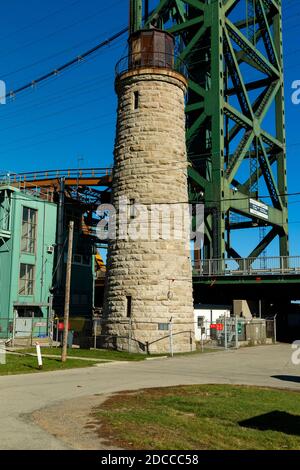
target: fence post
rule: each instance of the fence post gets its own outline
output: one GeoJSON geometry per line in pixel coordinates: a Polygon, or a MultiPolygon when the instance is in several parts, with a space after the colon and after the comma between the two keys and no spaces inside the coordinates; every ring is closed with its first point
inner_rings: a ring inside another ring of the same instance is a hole
{"type": "Polygon", "coordinates": [[[14,308],[13,313],[13,324],[12,341],[12,345],[14,348],[15,343],[16,327],[16,311],[14,308]]]}
{"type": "Polygon", "coordinates": [[[33,337],[34,321],[34,313],[32,313],[31,322],[31,342],[30,344],[32,348],[33,345],[33,337]]]}
{"type": "Polygon", "coordinates": [[[262,316],[262,302],[260,298],[259,300],[259,317],[261,320],[262,316]]]}
{"type": "Polygon", "coordinates": [[[54,330],[54,326],[53,319],[48,323],[49,337],[49,344],[52,349],[53,345],[53,343],[54,337],[53,339],[54,330]]]}
{"type": "Polygon", "coordinates": [[[50,340],[50,347],[53,347],[54,335],[54,321],[53,302],[53,295],[50,295],[49,299],[48,316],[48,328],[50,340]]]}
{"type": "Polygon", "coordinates": [[[60,318],[56,317],[56,347],[58,347],[59,337],[59,319],[60,318]]]}
{"type": "Polygon", "coordinates": [[[227,323],[226,319],[227,320],[225,316],[224,317],[224,334],[225,336],[224,341],[224,345],[226,351],[228,347],[227,342],[227,323]]]}
{"type": "Polygon", "coordinates": [[[93,322],[94,339],[94,349],[97,349],[97,320],[94,319],[93,322]]]}
{"type": "Polygon", "coordinates": [[[274,341],[275,345],[277,341],[277,319],[276,321],[277,314],[275,314],[274,319],[274,341]]]}
{"type": "Polygon", "coordinates": [[[235,346],[237,350],[239,348],[238,337],[238,320],[236,314],[235,317],[235,346]]]}
{"type": "Polygon", "coordinates": [[[173,329],[172,316],[169,322],[169,332],[170,348],[170,354],[172,358],[174,356],[173,345],[173,329]]]}

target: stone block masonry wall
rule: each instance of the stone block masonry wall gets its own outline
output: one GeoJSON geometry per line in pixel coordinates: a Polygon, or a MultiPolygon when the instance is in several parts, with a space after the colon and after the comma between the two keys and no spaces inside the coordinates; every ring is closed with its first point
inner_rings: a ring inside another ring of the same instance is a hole
{"type": "MultiPolygon", "coordinates": [[[[113,182],[113,204],[118,211],[121,197],[138,204],[144,204],[143,210],[129,208],[126,218],[129,228],[129,237],[117,229],[117,239],[110,242],[109,247],[104,312],[104,317],[107,321],[105,332],[119,337],[118,341],[106,342],[122,349],[128,349],[128,330],[131,323],[131,350],[145,350],[142,345],[148,343],[150,352],[169,352],[169,331],[158,328],[173,319],[174,352],[191,351],[190,331],[194,337],[192,283],[189,234],[189,213],[187,183],[187,160],[186,155],[184,99],[186,88],[185,80],[179,73],[162,70],[143,69],[129,73],[117,79],[116,86],[119,99],[113,182]],[[135,231],[142,235],[138,238],[135,231]]],[[[116,215],[117,226],[121,218],[116,215]]]]}

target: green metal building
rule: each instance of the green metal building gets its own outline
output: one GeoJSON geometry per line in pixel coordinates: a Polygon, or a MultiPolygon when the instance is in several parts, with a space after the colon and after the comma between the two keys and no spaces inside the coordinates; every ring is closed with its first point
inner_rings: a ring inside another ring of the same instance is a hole
{"type": "Polygon", "coordinates": [[[0,189],[0,337],[5,338],[11,337],[13,332],[23,336],[28,336],[32,330],[35,336],[47,334],[48,317],[50,309],[51,296],[50,291],[52,283],[54,260],[54,249],[56,238],[56,223],[57,209],[56,205],[50,201],[46,194],[38,193],[31,191],[22,191],[10,185],[2,185],[0,189]],[[30,317],[34,325],[29,321],[30,317]]]}

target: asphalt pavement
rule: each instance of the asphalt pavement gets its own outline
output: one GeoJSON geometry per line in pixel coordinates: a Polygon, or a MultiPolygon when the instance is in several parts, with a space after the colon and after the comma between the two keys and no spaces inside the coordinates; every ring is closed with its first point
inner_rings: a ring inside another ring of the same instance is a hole
{"type": "Polygon", "coordinates": [[[30,421],[30,413],[40,409],[57,404],[65,400],[98,394],[107,394],[118,391],[161,386],[214,383],[255,385],[300,390],[300,365],[292,363],[292,354],[296,352],[287,344],[245,348],[229,351],[176,357],[151,361],[99,364],[89,368],[11,376],[0,376],[0,450],[46,449],[68,449],[66,445],[30,421]]]}

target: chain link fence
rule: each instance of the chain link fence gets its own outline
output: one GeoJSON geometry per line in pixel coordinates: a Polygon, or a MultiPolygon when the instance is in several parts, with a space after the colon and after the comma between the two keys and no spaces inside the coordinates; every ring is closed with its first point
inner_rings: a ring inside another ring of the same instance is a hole
{"type": "Polygon", "coordinates": [[[276,318],[260,319],[256,318],[250,319],[246,319],[235,316],[233,317],[221,317],[214,322],[208,321],[201,317],[199,317],[196,325],[196,329],[195,333],[196,339],[202,350],[205,348],[222,349],[238,348],[244,346],[252,346],[266,344],[271,344],[276,342],[276,318]]]}
{"type": "Polygon", "coordinates": [[[184,351],[193,351],[195,340],[197,348],[203,351],[206,349],[235,349],[245,346],[251,346],[267,344],[271,344],[276,342],[276,317],[265,319],[248,319],[230,316],[232,317],[222,317],[214,322],[203,320],[199,323],[199,319],[195,321],[193,330],[186,328],[191,326],[191,323],[186,324],[183,322],[171,322],[164,324],[153,322],[143,322],[146,329],[148,329],[150,324],[153,329],[159,329],[164,327],[165,331],[163,335],[151,341],[143,341],[138,337],[138,333],[131,321],[119,321],[119,327],[123,325],[124,335],[112,335],[105,333],[105,326],[107,327],[107,322],[99,318],[93,320],[93,328],[92,347],[96,349],[108,344],[113,348],[117,349],[121,344],[123,350],[130,352],[136,352],[138,350],[147,354],[151,354],[154,343],[165,342],[163,350],[171,355],[177,352],[177,348],[178,340],[184,343],[184,351]]]}
{"type": "MultiPolygon", "coordinates": [[[[227,349],[250,345],[269,344],[276,342],[276,317],[264,319],[248,319],[236,317],[222,317],[212,323],[200,317],[193,324],[173,321],[167,323],[145,322],[143,326],[149,331],[149,341],[143,340],[145,333],[141,337],[141,332],[135,328],[134,322],[125,319],[118,322],[122,334],[108,334],[107,329],[108,322],[101,318],[89,319],[70,319],[70,328],[72,332],[73,344],[83,348],[101,348],[107,345],[117,350],[122,344],[122,349],[131,352],[141,351],[149,355],[157,349],[162,349],[167,353],[173,356],[183,345],[185,351],[193,351],[195,341],[198,349],[227,349]]],[[[16,345],[29,346],[33,344],[36,339],[47,337],[48,326],[46,319],[40,318],[19,319],[14,323],[13,319],[3,318],[0,321],[0,340],[11,339],[11,344],[16,345]]],[[[54,325],[53,340],[61,341],[56,321],[54,325]]]]}
{"type": "Polygon", "coordinates": [[[158,352],[170,354],[172,356],[177,352],[192,352],[195,348],[195,335],[193,327],[190,322],[185,322],[171,321],[163,323],[152,321],[134,321],[130,319],[112,321],[98,318],[93,320],[93,348],[97,348],[110,347],[114,349],[121,349],[130,353],[134,353],[139,352],[147,354],[154,354],[158,352]],[[108,330],[113,329],[117,326],[123,334],[110,334],[108,330]]]}
{"type": "Polygon", "coordinates": [[[9,339],[10,346],[32,346],[35,340],[38,338],[40,339],[48,337],[48,322],[46,318],[21,317],[13,318],[0,318],[0,340],[6,340],[7,344],[9,339]]]}
{"type": "Polygon", "coordinates": [[[14,323],[13,319],[9,318],[0,318],[0,339],[6,340],[13,337],[13,327],[14,323]]]}

